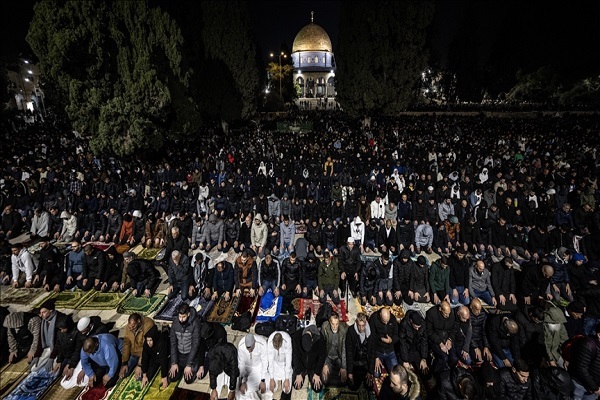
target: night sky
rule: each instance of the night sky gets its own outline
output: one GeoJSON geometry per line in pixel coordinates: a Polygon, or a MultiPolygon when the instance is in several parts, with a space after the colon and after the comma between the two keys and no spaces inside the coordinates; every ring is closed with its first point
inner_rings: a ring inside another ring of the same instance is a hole
{"type": "MultiPolygon", "coordinates": [[[[436,4],[436,12],[429,30],[428,45],[432,58],[432,64],[444,67],[448,60],[448,54],[458,37],[471,42],[478,50],[478,58],[484,63],[498,45],[508,46],[509,50],[524,68],[533,70],[550,62],[561,70],[598,71],[600,63],[600,2],[549,2],[513,0],[500,1],[438,0],[436,4]],[[469,28],[465,32],[465,21],[469,28]]],[[[259,0],[249,2],[250,17],[252,21],[257,48],[264,61],[268,61],[269,52],[278,52],[284,45],[291,50],[295,34],[310,21],[310,12],[315,11],[315,22],[323,27],[329,34],[335,50],[338,36],[341,0],[289,1],[259,0]]],[[[30,53],[25,37],[32,17],[35,0],[7,0],[0,5],[0,28],[3,39],[0,50],[3,57],[30,53]]]]}

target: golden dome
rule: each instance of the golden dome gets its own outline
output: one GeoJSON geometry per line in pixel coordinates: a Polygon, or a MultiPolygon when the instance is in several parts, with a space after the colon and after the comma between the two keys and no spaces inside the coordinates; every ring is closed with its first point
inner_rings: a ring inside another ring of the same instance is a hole
{"type": "Polygon", "coordinates": [[[332,46],[330,38],[324,29],[315,23],[311,22],[300,30],[296,36],[292,48],[292,52],[305,51],[325,51],[332,52],[332,46]]]}

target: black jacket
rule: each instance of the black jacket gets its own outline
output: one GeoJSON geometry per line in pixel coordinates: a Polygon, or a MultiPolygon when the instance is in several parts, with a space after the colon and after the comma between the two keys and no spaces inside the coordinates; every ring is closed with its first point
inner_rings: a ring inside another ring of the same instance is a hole
{"type": "Polygon", "coordinates": [[[357,330],[356,323],[348,328],[345,339],[346,345],[346,365],[348,374],[352,374],[355,368],[359,368],[371,370],[371,363],[374,359],[370,350],[372,341],[371,336],[367,337],[361,344],[357,330]]]}
{"type": "Polygon", "coordinates": [[[170,258],[169,260],[168,275],[169,284],[175,286],[186,285],[188,286],[193,283],[193,277],[191,268],[190,261],[187,255],[183,254],[182,253],[179,265],[175,265],[174,261],[170,258]]]}
{"type": "Polygon", "coordinates": [[[410,362],[410,358],[409,353],[411,349],[417,351],[422,359],[427,359],[429,351],[428,350],[428,342],[426,334],[426,329],[422,326],[418,331],[413,328],[410,319],[410,315],[419,311],[409,310],[400,323],[398,331],[399,340],[397,346],[401,362],[410,362]]]}
{"type": "Polygon", "coordinates": [[[524,384],[519,383],[514,376],[511,368],[502,368],[499,372],[500,381],[499,384],[501,398],[515,400],[532,400],[531,380],[529,380],[524,384]]]}
{"type": "MultiPolygon", "coordinates": [[[[145,335],[145,338],[152,338],[153,344],[151,348],[145,339],[142,354],[141,365],[142,373],[147,373],[151,365],[156,365],[160,366],[161,378],[167,377],[168,376],[170,361],[170,342],[169,335],[165,333],[160,332],[155,324],[145,335]]],[[[152,380],[152,376],[148,376],[148,380],[152,380]]]]}
{"type": "Polygon", "coordinates": [[[508,335],[508,333],[504,326],[503,321],[505,317],[504,315],[497,315],[487,319],[486,332],[489,344],[490,344],[490,351],[500,357],[504,355],[503,349],[510,349],[514,360],[520,358],[520,339],[518,334],[514,335],[508,335]]]}
{"type": "Polygon", "coordinates": [[[370,325],[373,343],[373,350],[376,352],[386,353],[393,352],[395,344],[398,340],[398,324],[394,316],[392,314],[387,324],[384,324],[381,320],[380,316],[381,310],[378,311],[373,313],[369,319],[369,325],[370,325]],[[381,340],[387,336],[388,336],[392,339],[392,343],[386,343],[381,340]]]}
{"type": "Polygon", "coordinates": [[[348,275],[359,271],[361,266],[360,251],[358,247],[354,246],[352,251],[346,244],[339,249],[338,262],[340,273],[345,271],[348,275]]]}
{"type": "Polygon", "coordinates": [[[569,367],[569,371],[572,377],[578,382],[583,385],[587,391],[592,392],[598,390],[600,383],[600,341],[595,337],[591,336],[577,341],[574,345],[571,363],[569,367]]]}
{"type": "Polygon", "coordinates": [[[105,254],[101,250],[97,249],[93,249],[90,255],[84,253],[83,258],[82,279],[98,279],[103,280],[105,274],[106,264],[105,254]]]}
{"type": "Polygon", "coordinates": [[[531,380],[533,388],[533,398],[536,400],[562,400],[571,399],[571,395],[573,390],[573,385],[571,377],[565,369],[558,367],[548,367],[533,371],[531,380]]]}
{"type": "Polygon", "coordinates": [[[216,345],[209,351],[209,357],[210,361],[209,365],[210,385],[211,389],[217,389],[217,376],[224,372],[230,377],[229,390],[236,390],[238,378],[240,374],[239,370],[238,361],[237,348],[231,343],[224,342],[216,345]]]}
{"type": "Polygon", "coordinates": [[[90,319],[91,320],[90,325],[92,326],[90,330],[86,335],[80,332],[76,328],[75,348],[69,359],[69,365],[71,368],[75,368],[80,360],[80,356],[81,350],[83,346],[83,342],[88,338],[99,334],[108,333],[108,329],[106,325],[102,323],[100,317],[96,316],[91,316],[90,319]]]}
{"type": "Polygon", "coordinates": [[[157,287],[160,282],[160,273],[150,262],[140,259],[132,260],[127,267],[127,273],[132,287],[136,289],[138,284],[141,284],[150,289],[157,287]]]}
{"type": "Polygon", "coordinates": [[[304,377],[308,375],[311,379],[313,374],[321,375],[327,354],[327,350],[325,340],[320,334],[316,338],[313,334],[313,344],[311,349],[309,352],[305,352],[302,346],[302,337],[304,330],[300,328],[292,337],[292,359],[293,379],[298,375],[304,377]]]}
{"type": "Polygon", "coordinates": [[[438,391],[436,399],[441,400],[460,400],[464,398],[460,393],[458,386],[458,382],[464,379],[468,379],[473,382],[479,395],[474,398],[481,399],[481,390],[475,378],[467,369],[456,367],[449,370],[443,371],[440,376],[439,381],[438,391]]]}
{"type": "Polygon", "coordinates": [[[429,339],[430,346],[439,346],[440,343],[446,342],[447,339],[454,341],[455,313],[453,309],[452,309],[448,318],[442,316],[438,306],[434,306],[427,311],[425,320],[426,326],[426,335],[429,339]]]}

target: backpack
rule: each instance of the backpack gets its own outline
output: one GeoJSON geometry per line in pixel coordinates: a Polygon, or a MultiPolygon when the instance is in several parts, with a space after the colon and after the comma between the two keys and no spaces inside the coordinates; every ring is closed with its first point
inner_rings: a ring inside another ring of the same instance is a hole
{"type": "Polygon", "coordinates": [[[275,325],[276,331],[284,331],[291,336],[296,332],[298,324],[298,318],[294,315],[281,315],[276,319],[275,325]]]}
{"type": "Polygon", "coordinates": [[[255,333],[257,334],[268,338],[274,331],[275,333],[275,323],[271,321],[266,321],[268,322],[257,323],[255,326],[255,333]]]}
{"type": "Polygon", "coordinates": [[[247,311],[239,315],[236,315],[232,317],[232,329],[234,330],[243,331],[247,332],[250,329],[251,325],[251,317],[252,319],[251,312],[247,311]]]}
{"type": "MultiPolygon", "coordinates": [[[[561,352],[562,358],[566,361],[570,363],[572,360],[573,354],[574,348],[575,350],[575,345],[580,345],[584,344],[584,342],[589,337],[585,335],[575,335],[562,344],[561,352]]],[[[597,353],[597,347],[592,339],[591,342],[594,346],[593,357],[596,357],[597,353]]]]}
{"type": "Polygon", "coordinates": [[[327,302],[321,306],[318,311],[316,315],[315,320],[316,325],[320,328],[322,326],[323,322],[327,321],[331,316],[332,312],[332,307],[330,303],[327,302]]]}

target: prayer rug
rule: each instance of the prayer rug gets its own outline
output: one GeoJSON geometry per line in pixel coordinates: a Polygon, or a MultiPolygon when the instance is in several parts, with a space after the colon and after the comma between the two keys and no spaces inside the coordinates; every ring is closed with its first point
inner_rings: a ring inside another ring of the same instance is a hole
{"type": "Polygon", "coordinates": [[[41,396],[52,384],[56,380],[56,376],[52,373],[46,371],[43,367],[35,372],[28,374],[26,378],[21,381],[10,393],[10,394],[4,397],[3,400],[35,400],[41,397],[41,396]]]}
{"type": "Polygon", "coordinates": [[[190,307],[196,309],[197,315],[198,316],[203,318],[204,319],[206,318],[208,314],[211,310],[214,304],[212,300],[210,299],[208,300],[203,297],[197,297],[190,303],[190,307]]]}
{"type": "Polygon", "coordinates": [[[308,388],[308,393],[307,400],[374,400],[375,396],[373,392],[368,390],[363,387],[356,391],[352,391],[346,387],[326,387],[320,392],[315,392],[310,388],[308,388]]]}
{"type": "Polygon", "coordinates": [[[213,307],[207,316],[206,320],[210,322],[218,322],[224,324],[230,324],[233,316],[237,308],[240,301],[240,297],[233,297],[227,302],[222,296],[213,307]]]}
{"type": "Polygon", "coordinates": [[[138,313],[141,315],[148,315],[158,310],[163,303],[167,296],[163,294],[155,294],[153,297],[149,298],[142,296],[136,297],[131,294],[118,306],[117,312],[121,314],[125,314],[138,313]]]}
{"type": "Polygon", "coordinates": [[[140,254],[145,248],[140,244],[138,244],[130,249],[129,251],[130,251],[137,255],[136,256],[140,254]]]}
{"type": "Polygon", "coordinates": [[[130,376],[124,379],[120,380],[111,392],[107,399],[108,400],[126,400],[143,399],[145,395],[148,391],[151,385],[146,385],[146,387],[142,388],[141,381],[137,380],[133,373],[130,376]]]}
{"type": "Polygon", "coordinates": [[[158,248],[145,248],[137,254],[137,258],[146,260],[151,261],[155,260],[162,249],[158,248]]]}
{"type": "Polygon", "coordinates": [[[85,387],[76,400],[106,400],[111,392],[115,388],[107,389],[101,384],[91,388],[88,386],[85,387]]]}
{"type": "Polygon", "coordinates": [[[127,296],[125,293],[118,293],[112,292],[104,293],[95,291],[92,295],[84,300],[78,307],[78,309],[83,310],[109,310],[116,309],[120,303],[124,301],[127,296]]]}
{"type": "Polygon", "coordinates": [[[210,400],[210,394],[181,388],[176,388],[170,400],[210,400]]]}
{"type": "Polygon", "coordinates": [[[178,382],[173,382],[169,384],[167,388],[163,389],[159,373],[157,375],[149,386],[148,390],[144,396],[143,400],[169,400],[178,386],[178,382]]]}
{"type": "Polygon", "coordinates": [[[40,397],[44,400],[74,400],[78,397],[82,390],[82,387],[75,387],[71,389],[64,389],[60,384],[60,380],[58,380],[40,397]]]}
{"type": "MultiPolygon", "coordinates": [[[[316,316],[319,310],[322,305],[319,300],[309,299],[305,299],[300,299],[298,314],[298,319],[301,320],[303,319],[305,310],[309,307],[311,310],[311,315],[312,317],[316,316]]],[[[339,305],[334,304],[332,301],[328,301],[332,308],[332,311],[337,313],[339,315],[342,322],[348,322],[347,309],[346,305],[345,300],[341,300],[339,305]]]]}
{"type": "Polygon", "coordinates": [[[260,301],[260,305],[258,313],[256,318],[256,322],[275,321],[279,315],[280,315],[283,301],[282,296],[275,297],[273,293],[269,290],[268,292],[263,295],[260,301]]]}
{"type": "Polygon", "coordinates": [[[245,313],[246,311],[250,311],[251,315],[251,322],[253,325],[259,312],[260,296],[257,295],[253,297],[247,296],[242,295],[236,313],[238,315],[245,313]]]}
{"type": "Polygon", "coordinates": [[[14,364],[8,364],[3,367],[0,371],[0,397],[12,391],[26,376],[29,369],[29,365],[26,358],[14,364]]]}
{"type": "MultiPolygon", "coordinates": [[[[382,308],[387,306],[375,306],[367,305],[365,306],[361,305],[359,300],[356,298],[354,298],[358,312],[363,312],[369,317],[375,312],[382,308]]],[[[405,312],[402,306],[392,305],[394,306],[389,307],[391,312],[397,319],[401,320],[404,316],[405,312]]]]}
{"type": "Polygon", "coordinates": [[[93,290],[86,292],[79,290],[74,291],[64,291],[57,293],[53,293],[49,296],[38,303],[34,308],[40,307],[45,300],[49,299],[53,299],[56,301],[55,305],[57,309],[65,308],[68,309],[79,309],[80,305],[82,304],[90,297],[96,292],[93,290]]]}
{"type": "Polygon", "coordinates": [[[25,245],[27,243],[31,241],[31,234],[30,232],[26,232],[9,240],[9,244],[13,245],[16,244],[21,244],[25,245]]]}
{"type": "Polygon", "coordinates": [[[94,242],[88,242],[83,245],[85,245],[89,244],[95,248],[100,250],[105,251],[114,246],[116,244],[113,242],[107,243],[103,242],[99,242],[98,241],[94,242]]]}
{"type": "Polygon", "coordinates": [[[175,298],[168,300],[163,308],[152,318],[156,321],[173,322],[173,320],[177,315],[179,306],[184,302],[179,295],[175,298]]]}
{"type": "Polygon", "coordinates": [[[16,304],[23,305],[33,304],[35,301],[44,291],[43,289],[25,288],[15,288],[11,286],[3,286],[0,293],[0,303],[4,305],[16,304]]]}

